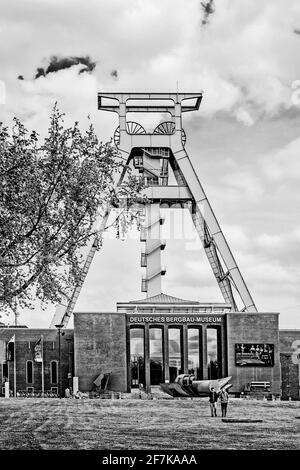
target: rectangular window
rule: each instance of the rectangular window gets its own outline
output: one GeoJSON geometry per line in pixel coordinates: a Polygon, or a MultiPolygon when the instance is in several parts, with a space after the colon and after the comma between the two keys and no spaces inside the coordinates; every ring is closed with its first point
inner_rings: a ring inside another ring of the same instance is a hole
{"type": "Polygon", "coordinates": [[[27,387],[27,392],[30,393],[34,393],[34,388],[32,387],[27,387]]]}
{"type": "Polygon", "coordinates": [[[145,375],[144,352],[144,328],[130,328],[130,356],[131,378],[131,387],[145,386],[145,375]]]}
{"type": "Polygon", "coordinates": [[[158,385],[163,382],[163,345],[162,328],[149,328],[150,352],[150,377],[151,385],[158,385]]]}
{"type": "Polygon", "coordinates": [[[34,383],[33,382],[33,361],[27,361],[26,364],[26,382],[30,384],[34,383]]]}
{"type": "Polygon", "coordinates": [[[220,355],[220,330],[217,328],[207,328],[207,359],[208,375],[208,379],[219,379],[222,375],[220,355]]]}
{"type": "Polygon", "coordinates": [[[188,328],[188,373],[194,375],[197,380],[202,379],[201,375],[200,360],[200,334],[201,330],[198,328],[188,328]]]}
{"type": "Polygon", "coordinates": [[[6,348],[6,360],[9,361],[14,361],[15,349],[15,343],[11,341],[12,342],[8,342],[6,348]]]}
{"type": "Polygon", "coordinates": [[[50,379],[51,383],[55,383],[54,384],[58,383],[58,366],[57,361],[51,361],[50,366],[50,379]]]}
{"type": "Polygon", "coordinates": [[[8,364],[6,363],[2,363],[2,380],[4,381],[8,379],[8,364]]]}
{"type": "Polygon", "coordinates": [[[146,253],[141,253],[141,267],[146,267],[147,265],[147,257],[146,253]]]}
{"type": "Polygon", "coordinates": [[[174,382],[177,376],[183,373],[182,360],[182,330],[179,328],[169,328],[168,331],[169,353],[169,368],[170,382],[174,382]]]}

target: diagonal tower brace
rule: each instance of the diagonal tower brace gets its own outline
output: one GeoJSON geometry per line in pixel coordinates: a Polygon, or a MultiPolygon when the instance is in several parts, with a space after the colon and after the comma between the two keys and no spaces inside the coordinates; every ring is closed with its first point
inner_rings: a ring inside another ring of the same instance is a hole
{"type": "MultiPolygon", "coordinates": [[[[202,98],[202,93],[133,93],[127,92],[119,93],[98,93],[98,109],[115,112],[119,115],[119,126],[115,133],[115,144],[126,159],[128,164],[133,158],[133,149],[141,149],[148,158],[143,169],[155,177],[158,170],[149,164],[149,158],[159,149],[163,158],[164,178],[163,186],[148,186],[148,197],[154,204],[174,201],[178,202],[189,203],[192,219],[205,251],[212,270],[225,301],[231,304],[233,312],[238,310],[233,291],[237,291],[244,306],[242,311],[257,312],[255,304],[219,224],[185,149],[185,133],[182,127],[182,112],[198,111],[202,98]],[[147,133],[138,123],[126,122],[126,112],[149,112],[170,113],[173,121],[167,121],[156,128],[153,133],[147,133]],[[166,165],[170,164],[178,184],[177,188],[166,185],[167,175],[166,165]]],[[[51,325],[58,323],[66,326],[72,313],[95,253],[98,239],[104,231],[111,207],[107,211],[101,222],[99,231],[86,258],[81,278],[76,286],[70,299],[64,301],[57,309],[51,325]]],[[[117,184],[122,184],[126,171],[126,166],[117,184]]]]}

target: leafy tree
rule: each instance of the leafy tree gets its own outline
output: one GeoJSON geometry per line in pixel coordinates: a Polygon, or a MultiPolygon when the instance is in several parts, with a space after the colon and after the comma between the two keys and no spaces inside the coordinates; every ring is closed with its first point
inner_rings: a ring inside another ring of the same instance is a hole
{"type": "MultiPolygon", "coordinates": [[[[64,128],[63,116],[55,106],[52,114],[47,136],[40,145],[38,134],[34,131],[30,133],[19,120],[15,119],[11,132],[0,123],[0,298],[1,310],[14,310],[16,303],[21,307],[32,307],[36,297],[43,302],[59,303],[63,296],[71,293],[81,275],[83,265],[80,251],[97,232],[96,223],[106,212],[108,207],[124,207],[114,222],[118,231],[125,232],[128,225],[134,223],[136,213],[130,209],[141,199],[142,182],[131,173],[120,187],[115,184],[125,167],[125,163],[112,142],[103,143],[98,140],[92,124],[86,133],[82,133],[77,123],[71,128],[64,128]]],[[[103,240],[99,235],[97,241],[99,250],[103,240]]]]}

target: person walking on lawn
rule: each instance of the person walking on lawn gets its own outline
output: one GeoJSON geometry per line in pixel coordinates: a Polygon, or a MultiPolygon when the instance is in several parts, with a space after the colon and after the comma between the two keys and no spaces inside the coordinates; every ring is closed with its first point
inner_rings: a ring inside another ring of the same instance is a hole
{"type": "Polygon", "coordinates": [[[218,395],[214,388],[215,387],[211,387],[209,393],[209,400],[211,412],[211,415],[212,417],[217,416],[216,403],[218,399],[218,395]]]}
{"type": "Polygon", "coordinates": [[[221,404],[222,417],[226,417],[227,411],[227,407],[229,399],[229,395],[227,391],[222,389],[219,395],[221,404]]]}

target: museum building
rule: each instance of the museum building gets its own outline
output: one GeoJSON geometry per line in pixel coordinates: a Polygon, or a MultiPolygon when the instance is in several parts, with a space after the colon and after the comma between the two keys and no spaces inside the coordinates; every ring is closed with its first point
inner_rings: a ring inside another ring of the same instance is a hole
{"type": "MultiPolygon", "coordinates": [[[[114,132],[114,142],[127,164],[117,185],[121,185],[129,168],[144,180],[146,196],[141,209],[143,222],[140,229],[141,253],[140,264],[144,271],[140,290],[146,294],[146,299],[117,303],[116,312],[74,312],[74,330],[66,329],[97,247],[96,237],[87,255],[82,274],[71,297],[63,300],[52,323],[53,328],[41,330],[0,326],[0,378],[3,395],[4,383],[8,381],[11,392],[44,390],[50,393],[62,395],[65,388],[74,385],[84,392],[93,392],[103,388],[103,379],[108,390],[127,393],[136,388],[141,388],[148,392],[162,383],[173,383],[179,374],[188,374],[198,380],[212,380],[231,376],[230,392],[238,395],[248,391],[252,384],[262,384],[272,395],[288,399],[299,399],[300,330],[279,330],[279,312],[259,312],[185,148],[186,134],[182,126],[182,113],[198,110],[202,99],[202,93],[177,93],[98,93],[98,109],[118,113],[119,125],[114,132]],[[225,303],[201,302],[181,299],[163,293],[162,282],[166,269],[162,263],[161,254],[166,245],[162,228],[164,218],[161,209],[188,210],[225,303]],[[139,123],[127,120],[127,113],[149,113],[169,114],[169,121],[160,121],[151,133],[139,123]]],[[[103,231],[109,215],[98,224],[103,231]]]]}
{"type": "Polygon", "coordinates": [[[107,377],[106,390],[129,393],[137,387],[149,392],[161,383],[174,381],[179,374],[193,374],[196,380],[211,380],[231,375],[232,387],[229,392],[239,395],[244,392],[251,382],[270,382],[270,393],[283,399],[299,399],[299,364],[300,330],[278,330],[278,313],[250,313],[232,312],[230,305],[223,303],[205,303],[183,300],[163,293],[146,299],[118,303],[116,312],[102,312],[96,313],[74,312],[74,329],[31,329],[24,327],[0,327],[1,394],[4,395],[4,383],[8,378],[12,395],[16,392],[37,392],[42,390],[63,395],[66,387],[72,387],[74,376],[78,378],[78,386],[81,392],[99,391],[98,377],[107,377]]]}
{"type": "Polygon", "coordinates": [[[278,313],[250,313],[231,312],[231,306],[224,303],[204,303],[184,300],[164,294],[160,294],[146,299],[117,304],[117,311],[110,313],[82,313],[78,312],[74,314],[74,341],[75,373],[80,379],[80,387],[86,390],[90,390],[98,373],[110,373],[110,387],[115,390],[129,391],[141,383],[147,392],[154,386],[164,382],[173,382],[179,374],[192,374],[197,380],[214,379],[230,376],[233,386],[230,392],[241,392],[250,381],[270,382],[272,393],[279,395],[281,388],[281,379],[278,320],[278,313]],[[259,350],[251,353],[251,347],[259,350]]]}

